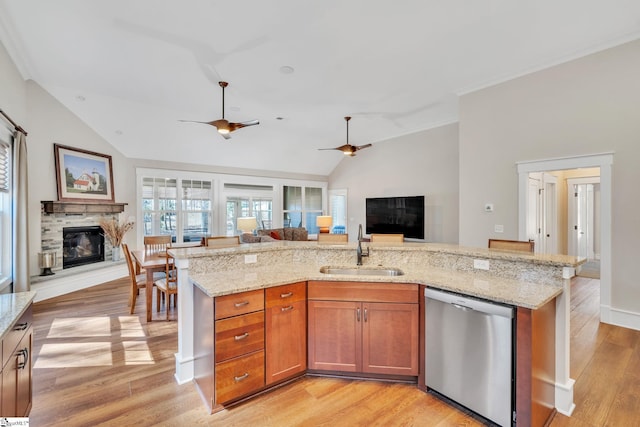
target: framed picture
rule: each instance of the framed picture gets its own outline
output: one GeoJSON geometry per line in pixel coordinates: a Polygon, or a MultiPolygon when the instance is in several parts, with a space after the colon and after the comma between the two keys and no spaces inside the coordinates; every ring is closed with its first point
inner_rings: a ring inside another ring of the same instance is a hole
{"type": "Polygon", "coordinates": [[[54,144],[54,151],[58,196],[59,201],[108,202],[114,202],[112,163],[111,156],[58,144],[54,144]]]}

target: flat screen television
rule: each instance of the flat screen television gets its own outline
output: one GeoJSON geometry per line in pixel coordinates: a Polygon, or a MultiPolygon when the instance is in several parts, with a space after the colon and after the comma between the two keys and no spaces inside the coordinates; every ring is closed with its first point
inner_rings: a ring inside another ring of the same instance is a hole
{"type": "Polygon", "coordinates": [[[424,239],[425,207],[425,196],[409,196],[407,197],[394,197],[366,198],[366,233],[369,234],[375,233],[388,234],[403,233],[406,238],[424,239]]]}

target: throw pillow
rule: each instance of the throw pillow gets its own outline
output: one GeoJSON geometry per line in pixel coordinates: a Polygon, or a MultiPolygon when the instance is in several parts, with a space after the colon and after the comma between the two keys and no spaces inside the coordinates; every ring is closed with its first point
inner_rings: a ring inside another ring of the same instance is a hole
{"type": "Polygon", "coordinates": [[[273,231],[270,233],[270,237],[274,238],[272,239],[280,240],[282,239],[280,235],[277,231],[273,231]]]}

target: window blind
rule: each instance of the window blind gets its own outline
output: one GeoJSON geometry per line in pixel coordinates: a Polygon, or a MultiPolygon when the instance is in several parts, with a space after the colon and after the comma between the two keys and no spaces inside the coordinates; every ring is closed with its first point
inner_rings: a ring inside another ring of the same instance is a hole
{"type": "Polygon", "coordinates": [[[0,143],[0,192],[9,192],[9,175],[10,153],[11,153],[9,145],[5,143],[0,143]]]}

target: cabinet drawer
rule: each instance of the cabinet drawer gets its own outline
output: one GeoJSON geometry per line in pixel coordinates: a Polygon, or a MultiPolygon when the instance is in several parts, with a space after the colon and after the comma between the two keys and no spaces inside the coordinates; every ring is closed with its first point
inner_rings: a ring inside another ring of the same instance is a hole
{"type": "Polygon", "coordinates": [[[260,289],[258,290],[245,292],[218,297],[215,298],[215,320],[233,316],[240,315],[257,311],[264,309],[264,291],[260,289]]]}
{"type": "Polygon", "coordinates": [[[265,338],[264,331],[264,311],[252,313],[215,321],[215,346],[216,362],[222,361],[259,350],[264,349],[265,338]]]}
{"type": "Polygon", "coordinates": [[[406,303],[419,303],[419,293],[417,284],[390,283],[366,282],[315,281],[309,281],[308,290],[308,300],[358,301],[379,302],[406,303]]]}
{"type": "Polygon", "coordinates": [[[264,378],[264,350],[216,364],[215,372],[216,380],[216,402],[221,403],[230,401],[250,393],[263,387],[265,383],[264,378]]]}
{"type": "Polygon", "coordinates": [[[22,316],[16,322],[10,330],[6,334],[2,342],[2,363],[5,364],[10,360],[21,339],[22,339],[33,322],[33,316],[32,305],[30,305],[22,316]]]}
{"type": "Polygon", "coordinates": [[[306,300],[306,282],[299,282],[292,284],[279,286],[265,289],[265,294],[266,308],[283,305],[290,305],[298,301],[302,301],[306,300]]]}

